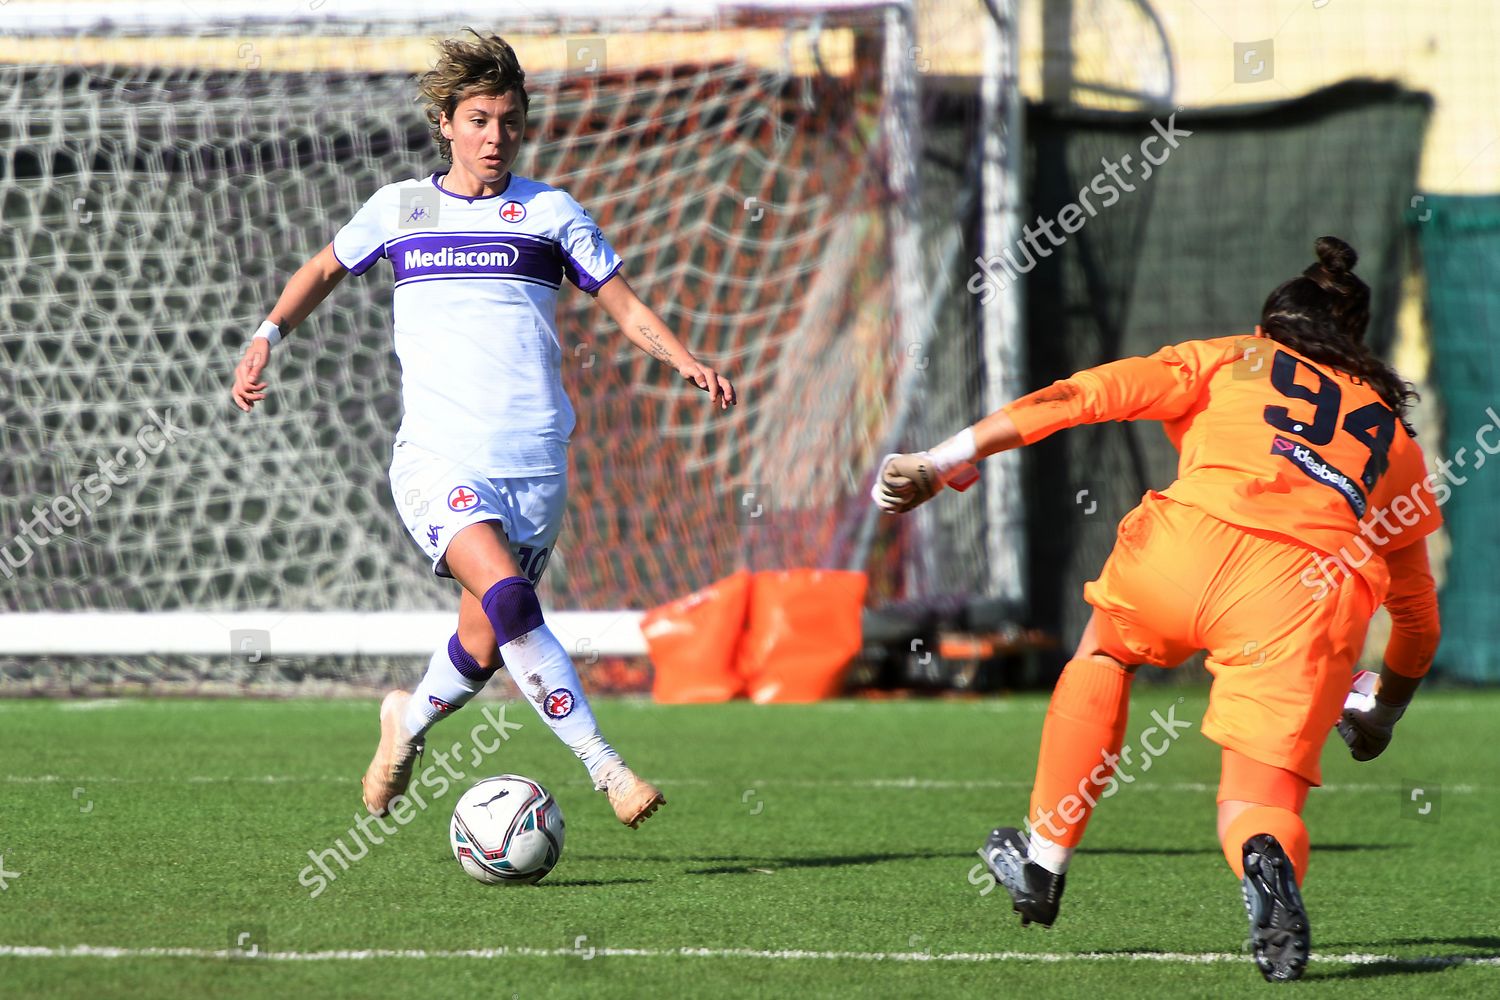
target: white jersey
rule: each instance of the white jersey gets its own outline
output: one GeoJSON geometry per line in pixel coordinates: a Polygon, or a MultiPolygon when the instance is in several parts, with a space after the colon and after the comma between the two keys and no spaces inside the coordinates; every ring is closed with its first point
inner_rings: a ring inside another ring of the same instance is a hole
{"type": "Polygon", "coordinates": [[[444,191],[437,175],[390,184],[377,191],[333,240],[334,255],[349,272],[360,275],[383,257],[390,260],[394,276],[394,345],[401,366],[404,415],[397,437],[493,477],[553,475],[567,471],[566,447],[576,419],[559,375],[562,355],[555,322],[557,292],[565,275],[578,287],[591,293],[617,272],[622,261],[586,212],[564,191],[512,174],[506,189],[497,195],[469,198],[444,191]]]}

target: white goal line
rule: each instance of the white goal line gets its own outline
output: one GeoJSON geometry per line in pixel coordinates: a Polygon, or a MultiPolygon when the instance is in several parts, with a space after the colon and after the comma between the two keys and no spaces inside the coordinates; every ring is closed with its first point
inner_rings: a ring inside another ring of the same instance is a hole
{"type": "MultiPolygon", "coordinates": [[[[0,614],[0,655],[43,656],[231,655],[255,663],[281,656],[428,655],[455,632],[457,611],[344,612],[285,612],[269,610],[232,612],[204,611],[150,612],[49,612],[0,614]]],[[[640,627],[643,611],[547,611],[546,624],[575,659],[589,660],[601,656],[638,656],[647,653],[640,627]]]]}
{"type": "MultiPolygon", "coordinates": [[[[312,951],[276,951],[211,949],[179,947],[135,948],[92,946],[28,946],[0,945],[0,957],[125,959],[140,958],[227,959],[251,961],[290,962],[536,958],[566,958],[581,961],[603,958],[694,958],[787,961],[860,961],[905,963],[1078,962],[1148,962],[1178,964],[1250,963],[1247,954],[1220,952],[1032,952],[1018,951],[935,953],[931,951],[882,952],[690,947],[670,948],[539,948],[522,946],[464,950],[366,949],[312,951]]],[[[1310,958],[1311,964],[1394,965],[1417,968],[1443,968],[1461,965],[1500,966],[1500,956],[1492,954],[1423,956],[1358,953],[1324,955],[1315,953],[1310,958]]]]}

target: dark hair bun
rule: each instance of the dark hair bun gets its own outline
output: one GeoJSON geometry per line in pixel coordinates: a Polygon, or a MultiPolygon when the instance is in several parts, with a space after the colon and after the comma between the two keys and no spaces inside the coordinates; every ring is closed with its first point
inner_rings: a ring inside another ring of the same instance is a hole
{"type": "Polygon", "coordinates": [[[1358,260],[1357,252],[1347,243],[1338,237],[1326,236],[1317,239],[1315,247],[1318,260],[1331,275],[1351,272],[1358,260]]]}

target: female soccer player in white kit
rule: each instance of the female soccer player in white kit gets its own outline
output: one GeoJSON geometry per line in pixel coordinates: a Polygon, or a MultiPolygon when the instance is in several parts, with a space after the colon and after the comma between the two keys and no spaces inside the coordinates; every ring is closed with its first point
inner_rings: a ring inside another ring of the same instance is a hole
{"type": "Polygon", "coordinates": [[[385,257],[394,271],[394,341],[401,365],[404,418],[397,435],[390,472],[394,500],[412,537],[432,560],[435,573],[462,584],[457,632],[434,655],[415,692],[390,691],[380,707],[381,738],[363,782],[365,806],[378,817],[406,790],[427,729],[471,699],[502,665],[550,729],[578,756],[623,823],[634,827],[665,801],[657,789],[635,775],[601,735],[568,654],[546,625],[534,590],[555,544],[567,497],[567,443],[576,420],[560,378],[561,351],[555,327],[556,296],[564,277],[597,299],[631,342],[678,371],[724,409],[737,401],[731,381],[694,358],[662,320],[636,296],[620,271],[621,260],[585,211],[565,192],[512,172],[524,135],[528,98],[516,54],[500,37],[472,35],[443,41],[437,65],[419,81],[436,142],[451,167],[446,173],[390,184],[378,190],[331,242],[292,277],[234,373],[233,398],[245,412],[266,396],[265,371],[272,346],[306,318],[347,273],[360,274],[385,257]]]}

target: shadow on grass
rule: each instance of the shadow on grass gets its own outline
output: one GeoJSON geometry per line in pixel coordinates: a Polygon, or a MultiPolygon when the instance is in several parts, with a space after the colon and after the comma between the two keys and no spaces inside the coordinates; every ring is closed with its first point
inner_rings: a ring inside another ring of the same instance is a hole
{"type": "MultiPolygon", "coordinates": [[[[1102,848],[1092,848],[1086,846],[1080,849],[1080,854],[1134,856],[1154,856],[1221,855],[1222,851],[1216,848],[1126,847],[1102,848]]],[[[1324,852],[1333,853],[1343,853],[1408,849],[1410,845],[1392,844],[1313,844],[1313,855],[1324,852]]]]}
{"type": "MultiPolygon", "coordinates": [[[[1333,980],[1354,980],[1399,975],[1410,975],[1441,972],[1478,961],[1494,962],[1500,959],[1500,950],[1467,954],[1436,955],[1386,959],[1361,963],[1336,971],[1325,971],[1314,964],[1302,977],[1304,981],[1333,980]]],[[[1445,938],[1415,939],[1384,942],[1391,945],[1454,944],[1493,948],[1500,947],[1500,938],[1445,938]]],[[[1119,955],[1137,958],[1141,955],[1153,953],[1153,949],[1120,948],[1116,949],[1090,949],[1089,953],[1095,955],[1119,955]]],[[[1340,949],[1369,947],[1368,943],[1360,945],[1331,944],[1315,947],[1313,959],[1335,955],[1340,949]]],[[[1243,952],[1245,964],[1253,967],[1253,959],[1247,947],[1243,952]]]]}
{"type": "Polygon", "coordinates": [[[1334,972],[1317,972],[1308,974],[1305,978],[1334,980],[1376,978],[1385,976],[1436,973],[1482,960],[1494,961],[1500,958],[1500,953],[1423,956],[1409,958],[1395,958],[1358,964],[1346,969],[1334,972]]]}
{"type": "MultiPolygon", "coordinates": [[[[526,888],[582,888],[651,883],[652,879],[628,877],[595,879],[554,879],[549,877],[526,888]]],[[[452,868],[455,863],[451,853],[434,854],[430,861],[435,867],[452,868]]]]}
{"type": "MultiPolygon", "coordinates": [[[[1440,972],[1477,961],[1493,962],[1500,961],[1500,936],[1436,936],[1434,937],[1392,939],[1376,943],[1374,947],[1401,946],[1458,946],[1478,949],[1472,953],[1419,956],[1396,958],[1360,964],[1336,972],[1318,973],[1316,979],[1359,979],[1376,977],[1440,972]]],[[[1371,942],[1345,943],[1340,942],[1321,946],[1326,953],[1346,948],[1353,949],[1371,948],[1371,942]]]]}
{"type": "Polygon", "coordinates": [[[1437,937],[1392,939],[1381,943],[1385,945],[1457,945],[1470,947],[1478,949],[1500,949],[1500,937],[1494,936],[1463,936],[1461,937],[1437,937]]]}
{"type": "Polygon", "coordinates": [[[1363,963],[1333,972],[1310,971],[1304,979],[1375,979],[1381,976],[1406,976],[1442,972],[1472,963],[1497,963],[1500,959],[1500,936],[1465,936],[1461,937],[1400,937],[1382,942],[1333,942],[1320,945],[1314,953],[1335,954],[1346,949],[1357,952],[1363,949],[1429,945],[1452,946],[1456,945],[1479,950],[1469,954],[1451,955],[1415,955],[1411,958],[1391,958],[1363,963]]]}
{"type": "Polygon", "coordinates": [[[677,864],[692,863],[722,863],[711,867],[686,870],[685,874],[717,874],[746,873],[755,868],[816,868],[866,865],[898,861],[911,861],[971,858],[978,863],[977,852],[910,851],[874,853],[792,857],[729,855],[682,855],[672,856],[640,855],[589,855],[585,860],[592,862],[612,862],[677,864]]]}
{"type": "MultiPolygon", "coordinates": [[[[697,875],[741,874],[759,873],[754,869],[788,869],[849,867],[903,861],[977,858],[976,852],[934,852],[915,851],[792,857],[757,857],[712,855],[664,857],[656,856],[615,856],[591,855],[589,861],[680,864],[685,863],[715,863],[706,867],[686,869],[684,874],[697,875]]],[[[1089,854],[1127,856],[1159,856],[1220,855],[1220,850],[1207,848],[1119,847],[1084,851],[1089,854]]],[[[1388,844],[1318,844],[1317,851],[1338,852],[1361,852],[1405,849],[1406,845],[1388,844]]]]}
{"type": "Polygon", "coordinates": [[[786,857],[742,858],[738,857],[679,859],[682,860],[736,862],[718,866],[687,870],[686,874],[699,875],[742,874],[761,874],[755,868],[772,870],[814,868],[849,867],[903,861],[956,858],[978,858],[971,852],[891,852],[800,857],[786,857]]]}

